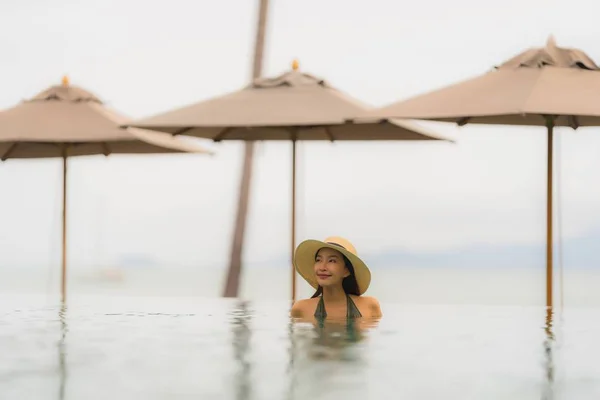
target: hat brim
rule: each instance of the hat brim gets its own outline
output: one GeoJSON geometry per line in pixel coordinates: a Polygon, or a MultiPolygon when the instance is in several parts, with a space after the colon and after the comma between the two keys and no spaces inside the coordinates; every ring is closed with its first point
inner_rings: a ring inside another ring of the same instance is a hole
{"type": "Polygon", "coordinates": [[[294,266],[296,270],[313,288],[318,289],[318,283],[314,271],[315,258],[318,251],[322,248],[329,248],[341,252],[351,263],[353,267],[359,290],[361,295],[367,291],[371,281],[371,274],[369,269],[365,263],[357,256],[344,248],[337,245],[317,240],[306,240],[299,244],[294,255],[294,266]]]}

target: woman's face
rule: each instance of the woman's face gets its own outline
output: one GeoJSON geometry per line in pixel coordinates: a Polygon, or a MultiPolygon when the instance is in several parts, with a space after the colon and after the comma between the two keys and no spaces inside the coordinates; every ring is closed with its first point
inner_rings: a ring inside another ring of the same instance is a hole
{"type": "Polygon", "coordinates": [[[350,275],[348,268],[345,265],[342,253],[336,250],[328,248],[322,248],[317,253],[315,259],[314,270],[318,284],[322,287],[341,285],[344,278],[350,275]]]}

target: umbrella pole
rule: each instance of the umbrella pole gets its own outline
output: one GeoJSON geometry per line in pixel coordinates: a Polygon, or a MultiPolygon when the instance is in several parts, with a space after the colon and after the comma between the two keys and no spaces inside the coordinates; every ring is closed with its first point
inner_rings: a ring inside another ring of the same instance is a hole
{"type": "Polygon", "coordinates": [[[66,302],[66,274],[67,264],[66,260],[67,254],[67,247],[66,243],[67,239],[67,156],[63,154],[63,187],[62,210],[62,274],[61,287],[62,303],[65,304],[66,302]]]}
{"type": "MultiPolygon", "coordinates": [[[[252,169],[254,154],[254,141],[246,141],[245,147],[244,157],[237,211],[229,266],[227,274],[223,297],[237,297],[239,289],[242,266],[242,257],[245,231],[250,194],[250,190],[252,174],[252,169]]],[[[259,5],[252,75],[253,79],[259,78],[262,74],[263,58],[266,36],[267,19],[269,4],[269,0],[259,0],[259,5]]]]}
{"type": "Polygon", "coordinates": [[[546,307],[553,307],[553,232],[552,228],[553,222],[552,218],[553,216],[553,135],[554,121],[551,119],[547,119],[547,126],[548,130],[547,135],[547,207],[547,232],[546,255],[546,307]]]}
{"type": "Polygon", "coordinates": [[[291,285],[292,299],[292,305],[296,299],[296,275],[294,266],[293,262],[296,240],[296,173],[296,140],[292,140],[292,197],[291,220],[291,265],[292,281],[291,285]]]}

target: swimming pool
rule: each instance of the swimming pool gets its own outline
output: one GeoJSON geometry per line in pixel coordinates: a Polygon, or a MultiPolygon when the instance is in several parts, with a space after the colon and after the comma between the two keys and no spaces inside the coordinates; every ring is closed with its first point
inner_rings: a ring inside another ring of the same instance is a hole
{"type": "Polygon", "coordinates": [[[550,314],[542,307],[443,305],[414,305],[383,303],[384,319],[358,332],[341,325],[331,324],[320,330],[309,324],[290,323],[285,302],[260,301],[246,302],[230,299],[205,299],[194,297],[150,297],[80,296],[66,309],[48,305],[43,297],[4,296],[0,308],[0,399],[17,399],[332,399],[595,399],[600,398],[600,367],[596,342],[600,334],[600,310],[596,308],[566,308],[563,313],[550,314]]]}

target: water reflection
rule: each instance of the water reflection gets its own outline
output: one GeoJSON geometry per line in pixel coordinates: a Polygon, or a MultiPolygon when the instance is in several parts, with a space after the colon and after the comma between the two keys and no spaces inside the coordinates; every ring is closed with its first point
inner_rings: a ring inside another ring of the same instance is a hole
{"type": "Polygon", "coordinates": [[[234,356],[236,362],[239,367],[234,380],[235,386],[235,398],[238,400],[249,400],[252,396],[251,365],[248,359],[250,354],[250,347],[251,331],[250,327],[252,315],[249,309],[248,302],[242,300],[237,302],[235,307],[231,314],[232,333],[234,356]]]}
{"type": "Polygon", "coordinates": [[[314,325],[314,339],[313,339],[310,354],[313,359],[322,359],[320,358],[343,360],[347,361],[356,360],[360,353],[352,355],[351,351],[357,344],[365,339],[364,327],[361,322],[351,319],[347,320],[337,320],[317,321],[314,325]]]}
{"type": "Polygon", "coordinates": [[[297,398],[342,398],[348,395],[361,397],[360,392],[364,391],[368,383],[365,373],[366,369],[366,350],[363,345],[368,337],[368,330],[377,326],[378,321],[358,320],[322,320],[290,319],[289,328],[289,358],[287,375],[288,379],[288,388],[285,399],[289,400],[297,398]]]}
{"type": "Polygon", "coordinates": [[[289,340],[288,355],[288,363],[286,371],[288,378],[288,389],[286,395],[286,400],[292,400],[293,398],[296,385],[297,381],[297,375],[295,372],[295,362],[296,343],[294,333],[294,321],[290,318],[288,325],[288,336],[289,340]]]}
{"type": "Polygon", "coordinates": [[[63,303],[58,313],[59,317],[60,325],[61,337],[58,343],[59,367],[59,400],[64,400],[65,396],[65,390],[67,377],[66,356],[66,347],[65,347],[67,328],[66,317],[66,313],[67,309],[65,304],[63,303]]]}
{"type": "MultiPolygon", "coordinates": [[[[313,319],[310,323],[312,326],[311,334],[312,338],[309,348],[308,354],[317,359],[325,357],[329,359],[349,360],[348,356],[350,351],[358,346],[367,336],[368,330],[376,327],[379,321],[375,319],[345,319],[331,319],[319,320],[313,319]]],[[[297,323],[307,323],[307,320],[296,320],[297,323]]]]}
{"type": "Polygon", "coordinates": [[[546,336],[544,343],[544,366],[545,378],[542,393],[542,400],[552,400],[554,397],[554,388],[555,368],[553,356],[555,340],[555,336],[553,330],[553,309],[549,306],[546,310],[545,332],[546,336]]]}

